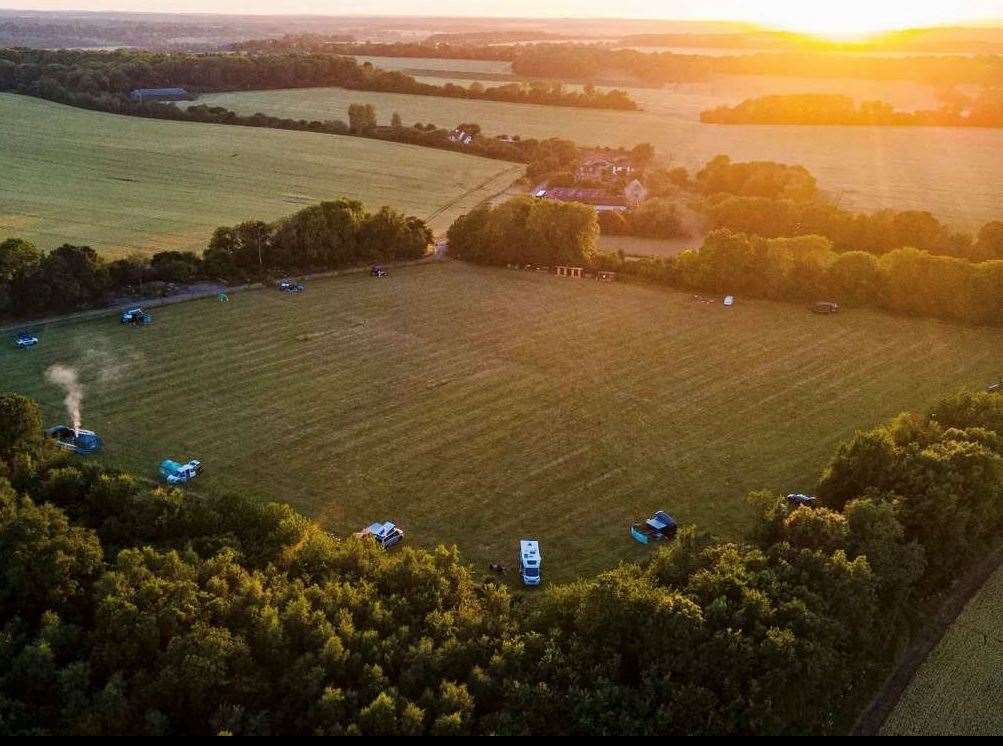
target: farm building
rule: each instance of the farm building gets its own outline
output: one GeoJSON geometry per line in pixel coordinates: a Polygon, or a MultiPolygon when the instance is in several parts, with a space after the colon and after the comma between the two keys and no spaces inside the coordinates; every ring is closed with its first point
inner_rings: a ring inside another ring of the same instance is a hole
{"type": "Polygon", "coordinates": [[[186,89],[178,87],[170,88],[133,89],[129,95],[130,100],[141,103],[147,101],[175,101],[192,100],[194,97],[186,89]]]}
{"type": "Polygon", "coordinates": [[[451,142],[467,145],[471,144],[474,138],[474,134],[470,133],[463,129],[458,128],[453,130],[449,133],[448,138],[451,142]]]}
{"type": "Polygon", "coordinates": [[[629,156],[600,151],[591,153],[582,159],[576,171],[576,177],[578,181],[611,181],[631,174],[635,169],[629,156]]]}
{"type": "Polygon", "coordinates": [[[638,180],[634,178],[624,189],[624,197],[627,204],[630,208],[635,208],[647,199],[649,194],[647,188],[638,180]]]}
{"type": "Polygon", "coordinates": [[[623,212],[627,210],[627,205],[623,197],[614,195],[602,189],[590,189],[570,187],[554,187],[538,190],[534,195],[540,198],[563,202],[578,202],[592,206],[599,212],[623,212]]]}

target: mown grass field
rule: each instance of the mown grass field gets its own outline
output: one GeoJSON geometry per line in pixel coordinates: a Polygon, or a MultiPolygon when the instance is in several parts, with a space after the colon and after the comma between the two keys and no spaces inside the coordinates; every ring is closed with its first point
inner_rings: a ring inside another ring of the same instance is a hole
{"type": "Polygon", "coordinates": [[[289,501],[339,534],[347,534],[374,520],[398,520],[417,544],[454,543],[480,568],[488,561],[512,562],[519,537],[542,539],[546,579],[565,579],[646,554],[626,533],[626,520],[661,508],[721,535],[738,535],[748,525],[743,496],[751,489],[808,490],[840,440],[907,408],[923,408],[958,386],[982,386],[999,372],[1003,333],[859,310],[822,318],[794,305],[742,301],[731,311],[661,288],[557,279],[553,276],[445,262],[395,270],[385,282],[361,274],[310,282],[302,297],[265,290],[233,294],[228,305],[206,300],[155,309],[151,327],[123,328],[115,317],[43,329],[41,346],[27,352],[4,348],[0,354],[1,388],[28,393],[42,402],[48,423],[63,422],[62,393],[43,380],[46,367],[56,362],[79,366],[85,392],[83,422],[106,437],[106,461],[152,478],[161,458],[201,458],[208,469],[199,486],[289,501]]]}
{"type": "MultiPolygon", "coordinates": [[[[350,103],[373,103],[380,121],[387,124],[396,111],[406,124],[431,122],[448,128],[462,122],[477,122],[490,134],[519,134],[525,137],[566,137],[582,144],[630,146],[650,141],[662,157],[695,170],[717,154],[725,153],[738,160],[766,159],[805,165],[815,174],[823,188],[842,206],[863,209],[886,207],[929,210],[958,228],[970,230],[1001,216],[1003,181],[998,177],[1003,149],[1003,130],[947,128],[891,127],[730,126],[702,124],[698,120],[700,110],[764,93],[850,90],[830,81],[812,81],[811,88],[802,89],[785,79],[744,77],[661,89],[631,89],[644,110],[636,112],[609,111],[357,91],[334,88],[229,93],[204,96],[200,102],[223,106],[244,114],[261,113],[307,119],[346,119],[350,103]]],[[[933,104],[931,91],[904,83],[886,86],[872,85],[853,89],[862,97],[878,97],[909,108],[933,104]]],[[[420,68],[421,60],[406,60],[410,69],[420,68]]],[[[443,83],[442,78],[428,78],[429,82],[443,83]]]]}
{"type": "Polygon", "coordinates": [[[881,735],[909,735],[924,736],[947,735],[998,736],[1003,730],[1003,634],[1000,628],[1000,620],[1003,615],[1003,567],[995,573],[966,607],[921,667],[881,730],[881,735]]]}
{"type": "Polygon", "coordinates": [[[361,200],[372,209],[386,204],[430,220],[435,230],[444,230],[455,217],[509,185],[523,170],[517,165],[442,151],[349,137],[214,125],[156,121],[85,111],[14,94],[0,94],[0,239],[12,235],[30,238],[47,250],[66,242],[90,245],[108,254],[157,251],[170,248],[201,249],[216,226],[251,219],[272,220],[322,200],[346,196],[361,200]]]}
{"type": "Polygon", "coordinates": [[[599,235],[599,250],[605,252],[622,252],[629,256],[641,256],[670,257],[675,256],[688,249],[699,249],[703,241],[703,236],[690,237],[677,239],[655,239],[633,236],[607,235],[599,235]]]}

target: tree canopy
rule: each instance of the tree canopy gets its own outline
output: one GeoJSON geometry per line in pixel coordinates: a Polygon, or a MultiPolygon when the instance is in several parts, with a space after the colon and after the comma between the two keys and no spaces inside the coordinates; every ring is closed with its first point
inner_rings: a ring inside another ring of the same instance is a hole
{"type": "Polygon", "coordinates": [[[381,550],[372,540],[333,537],[284,504],[162,488],[42,446],[36,406],[22,397],[0,396],[0,453],[38,453],[14,481],[0,477],[0,734],[285,735],[415,735],[524,734],[542,735],[823,734],[844,732],[886,671],[902,634],[925,615],[929,596],[995,540],[1003,524],[1003,395],[962,392],[945,398],[928,415],[905,414],[842,445],[818,483],[822,507],[793,506],[769,490],[748,496],[753,528],[745,539],[718,540],[690,526],[643,562],[631,563],[526,598],[490,580],[478,581],[453,548],[381,550]]]}

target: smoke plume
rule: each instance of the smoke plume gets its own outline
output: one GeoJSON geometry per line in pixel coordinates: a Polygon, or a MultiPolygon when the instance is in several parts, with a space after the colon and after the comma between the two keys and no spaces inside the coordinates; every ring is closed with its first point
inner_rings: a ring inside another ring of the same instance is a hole
{"type": "Polygon", "coordinates": [[[78,434],[81,427],[81,407],[83,396],[83,386],[79,383],[77,369],[55,363],[46,370],[46,379],[50,382],[63,388],[66,393],[64,402],[75,433],[78,434]]]}

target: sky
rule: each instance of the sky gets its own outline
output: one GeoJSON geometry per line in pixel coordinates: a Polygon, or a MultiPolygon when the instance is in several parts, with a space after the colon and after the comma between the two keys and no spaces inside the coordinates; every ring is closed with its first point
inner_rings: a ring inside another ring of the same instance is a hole
{"type": "Polygon", "coordinates": [[[173,12],[206,12],[244,14],[403,15],[541,17],[590,17],[657,18],[680,20],[728,20],[749,21],[793,30],[835,34],[851,34],[905,27],[1003,19],[1003,0],[808,0],[616,0],[552,0],[542,3],[536,0],[427,0],[0,0],[0,7],[5,9],[173,12]]]}

